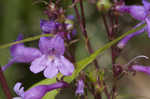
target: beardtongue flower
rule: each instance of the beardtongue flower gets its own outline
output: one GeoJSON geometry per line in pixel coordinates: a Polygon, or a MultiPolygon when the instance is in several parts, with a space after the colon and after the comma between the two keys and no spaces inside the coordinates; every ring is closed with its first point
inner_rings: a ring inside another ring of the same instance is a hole
{"type": "Polygon", "coordinates": [[[132,69],[136,71],[143,72],[149,75],[150,75],[150,67],[146,66],[138,65],[132,65],[132,69]]]}
{"type": "Polygon", "coordinates": [[[15,84],[17,85],[14,86],[14,90],[18,96],[21,96],[19,97],[15,97],[12,99],[42,99],[43,95],[44,97],[46,93],[55,89],[67,87],[69,85],[65,82],[61,81],[53,84],[47,85],[40,85],[32,88],[26,91],[24,91],[24,87],[20,87],[23,85],[19,82],[15,84]]]}
{"type": "Polygon", "coordinates": [[[131,39],[133,37],[140,34],[146,30],[148,33],[148,37],[150,37],[150,3],[146,0],[142,0],[143,6],[137,5],[129,6],[122,4],[124,5],[120,5],[116,6],[116,10],[117,10],[124,13],[128,13],[134,18],[140,21],[142,21],[140,24],[142,23],[143,25],[145,21],[147,24],[144,28],[138,31],[128,35],[128,36],[125,37],[123,41],[120,42],[123,42],[119,44],[118,47],[123,48],[127,41],[131,39]]]}
{"type": "Polygon", "coordinates": [[[82,79],[80,80],[79,80],[77,85],[76,94],[83,95],[84,93],[84,83],[82,79]]]}
{"type": "MultiPolygon", "coordinates": [[[[26,63],[27,62],[31,62],[30,70],[34,73],[38,73],[42,71],[44,71],[44,76],[47,78],[52,78],[57,75],[58,72],[60,72],[64,75],[67,76],[71,75],[74,70],[74,65],[67,59],[63,56],[65,50],[64,41],[62,37],[58,35],[55,35],[55,36],[51,38],[45,37],[41,37],[39,43],[39,50],[34,48],[27,47],[23,47],[25,46],[21,44],[15,45],[13,45],[11,51],[13,58],[15,61],[15,62],[22,62],[26,63]],[[33,50],[35,51],[32,51],[33,50]]],[[[8,64],[3,67],[3,69],[5,69],[13,63],[11,60],[8,64]]]]}
{"type": "Polygon", "coordinates": [[[31,64],[30,69],[33,73],[37,73],[43,71],[44,71],[44,76],[48,78],[52,78],[52,77],[56,76],[57,73],[60,72],[64,75],[67,76],[71,75],[74,70],[74,67],[72,63],[63,56],[65,49],[64,44],[64,40],[60,37],[62,36],[57,35],[56,36],[50,39],[45,37],[40,38],[39,45],[40,50],[42,53],[42,55],[38,58],[35,59],[31,64]]]}
{"type": "MultiPolygon", "coordinates": [[[[7,65],[6,63],[6,65],[2,67],[3,72],[4,71],[10,66],[14,63],[16,62],[17,63],[30,63],[31,62],[36,58],[42,55],[42,54],[38,49],[24,46],[24,44],[20,43],[21,44],[17,44],[10,47],[10,53],[12,57],[8,63],[7,65]]],[[[23,35],[21,34],[20,34],[17,39],[16,41],[22,40],[23,39],[23,35]]]]}
{"type": "Polygon", "coordinates": [[[116,10],[120,11],[118,12],[128,13],[134,18],[140,21],[146,20],[148,17],[150,13],[150,3],[146,0],[142,0],[143,6],[140,5],[136,5],[128,6],[124,4],[118,5],[116,6],[116,10]]]}

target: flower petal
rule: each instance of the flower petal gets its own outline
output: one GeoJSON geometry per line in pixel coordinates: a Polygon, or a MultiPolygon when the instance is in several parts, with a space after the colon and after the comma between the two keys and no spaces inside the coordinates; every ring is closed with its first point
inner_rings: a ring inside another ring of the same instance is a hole
{"type": "Polygon", "coordinates": [[[76,94],[83,95],[84,93],[84,83],[82,79],[78,81],[77,89],[76,90],[76,94]]]}
{"type": "Polygon", "coordinates": [[[120,5],[116,7],[116,11],[117,10],[123,13],[128,13],[133,17],[138,20],[144,20],[145,16],[146,18],[145,8],[142,6],[135,5],[131,6],[121,5],[120,7],[120,5]]]}
{"type": "Polygon", "coordinates": [[[24,87],[20,87],[22,86],[22,83],[18,82],[19,83],[16,83],[13,89],[16,93],[18,96],[23,96],[24,92],[24,87]]]}
{"type": "MultiPolygon", "coordinates": [[[[36,58],[40,56],[41,56],[41,52],[37,49],[35,48],[25,47],[22,43],[20,44],[16,44],[12,46],[11,46],[10,50],[11,52],[11,56],[17,60],[14,61],[19,62],[26,62],[24,63],[29,62],[30,62],[34,60],[36,58]]],[[[19,38],[18,36],[17,40],[21,40],[22,38],[23,37],[19,35],[19,38]]]]}
{"type": "Polygon", "coordinates": [[[66,17],[71,20],[75,19],[76,18],[72,15],[70,15],[66,17]]]}
{"type": "Polygon", "coordinates": [[[13,99],[24,99],[21,97],[13,97],[13,99]]]}
{"type": "Polygon", "coordinates": [[[150,67],[146,66],[138,65],[134,65],[133,64],[132,69],[137,71],[146,73],[150,75],[150,67]]]}
{"type": "Polygon", "coordinates": [[[20,33],[17,38],[16,41],[19,41],[23,39],[23,34],[20,33]]]}
{"type": "Polygon", "coordinates": [[[29,62],[30,62],[39,57],[42,55],[40,51],[39,50],[35,48],[31,48],[22,46],[19,46],[13,51],[12,56],[15,57],[16,57],[16,62],[26,62],[24,63],[29,62]]]}
{"type": "Polygon", "coordinates": [[[8,64],[7,64],[3,66],[2,67],[2,71],[4,71],[14,63],[17,61],[15,60],[17,59],[13,58],[9,60],[8,64]]]}
{"type": "Polygon", "coordinates": [[[44,55],[40,56],[42,57],[37,58],[31,63],[30,70],[34,73],[38,73],[42,71],[46,68],[48,60],[48,57],[44,55]]]}
{"type": "Polygon", "coordinates": [[[129,12],[131,15],[133,17],[138,20],[144,20],[146,16],[145,9],[143,6],[130,6],[129,11],[129,12]]]}
{"type": "MultiPolygon", "coordinates": [[[[140,30],[128,35],[121,40],[117,45],[117,47],[121,49],[125,47],[125,46],[128,42],[128,41],[134,37],[135,36],[139,35],[145,31],[146,27],[145,27],[140,30]]],[[[135,28],[136,28],[142,25],[143,23],[144,25],[144,21],[141,22],[134,27],[135,28]]]]}
{"type": "Polygon", "coordinates": [[[146,1],[148,0],[142,0],[142,2],[146,11],[144,11],[148,14],[150,11],[150,3],[148,2],[146,1]]]}
{"type": "Polygon", "coordinates": [[[41,85],[34,87],[30,89],[24,93],[24,98],[22,99],[42,99],[42,98],[47,92],[47,85],[41,85]]]}
{"type": "Polygon", "coordinates": [[[60,35],[56,35],[55,37],[51,39],[51,47],[52,45],[55,50],[55,54],[63,55],[65,50],[64,40],[63,39],[60,35]]]}
{"type": "Polygon", "coordinates": [[[56,25],[54,21],[40,20],[40,26],[41,30],[45,33],[51,33],[56,29],[56,25]]]}
{"type": "Polygon", "coordinates": [[[144,32],[145,29],[144,28],[138,31],[128,35],[120,41],[117,45],[117,47],[121,49],[125,47],[129,40],[131,39],[135,36],[139,35],[144,32]]]}
{"type": "Polygon", "coordinates": [[[47,67],[44,71],[44,76],[47,78],[52,78],[57,75],[58,71],[57,65],[58,63],[57,64],[55,60],[53,61],[49,61],[47,65],[47,67]]]}
{"type": "Polygon", "coordinates": [[[39,41],[39,46],[40,50],[42,53],[47,54],[51,48],[53,46],[49,45],[51,44],[50,41],[51,41],[50,38],[46,37],[41,37],[39,41]]]}
{"type": "Polygon", "coordinates": [[[63,55],[65,50],[64,42],[63,38],[60,37],[62,36],[57,35],[56,36],[50,39],[50,38],[45,37],[41,37],[39,43],[39,47],[41,51],[42,52],[46,54],[55,55],[63,55]]]}
{"type": "Polygon", "coordinates": [[[42,99],[43,97],[43,95],[44,97],[46,93],[55,89],[61,88],[68,87],[68,83],[62,81],[60,82],[55,83],[48,85],[39,85],[34,87],[30,89],[24,93],[24,98],[22,99],[42,99]]]}
{"type": "Polygon", "coordinates": [[[147,29],[149,39],[150,37],[150,18],[147,17],[145,20],[147,24],[147,29]]]}
{"type": "Polygon", "coordinates": [[[72,74],[74,70],[74,65],[68,60],[63,56],[60,56],[59,62],[60,60],[61,64],[60,63],[58,67],[59,69],[59,70],[62,74],[67,76],[72,75],[72,74]]]}

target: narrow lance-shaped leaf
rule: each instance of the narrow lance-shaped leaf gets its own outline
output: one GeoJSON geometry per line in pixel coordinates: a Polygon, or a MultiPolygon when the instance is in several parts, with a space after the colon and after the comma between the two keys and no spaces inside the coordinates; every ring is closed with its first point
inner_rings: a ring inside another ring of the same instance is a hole
{"type": "Polygon", "coordinates": [[[2,45],[0,45],[0,49],[9,47],[16,44],[28,42],[35,40],[40,39],[40,37],[49,37],[54,35],[51,34],[44,34],[36,36],[27,38],[26,39],[17,41],[10,43],[2,45]]]}
{"type": "Polygon", "coordinates": [[[100,48],[88,57],[76,63],[76,67],[77,67],[75,70],[75,71],[72,76],[66,77],[65,76],[65,81],[70,82],[76,78],[80,72],[82,70],[89,64],[94,60],[95,60],[98,55],[109,48],[113,45],[115,44],[120,40],[129,34],[130,34],[139,30],[145,26],[145,24],[141,25],[142,26],[135,28],[137,29],[133,29],[125,33],[119,37],[112,41],[106,44],[101,48],[100,48]]]}

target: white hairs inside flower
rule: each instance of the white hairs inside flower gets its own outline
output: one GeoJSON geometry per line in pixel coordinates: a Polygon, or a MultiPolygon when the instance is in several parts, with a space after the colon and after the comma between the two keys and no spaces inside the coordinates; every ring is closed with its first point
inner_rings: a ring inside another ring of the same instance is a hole
{"type": "Polygon", "coordinates": [[[13,99],[24,99],[21,97],[13,97],[13,99]]]}

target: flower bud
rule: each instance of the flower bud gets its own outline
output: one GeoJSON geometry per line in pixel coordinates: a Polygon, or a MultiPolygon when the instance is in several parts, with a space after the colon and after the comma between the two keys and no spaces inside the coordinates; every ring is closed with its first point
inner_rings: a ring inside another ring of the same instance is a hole
{"type": "Polygon", "coordinates": [[[111,5],[110,1],[108,0],[99,0],[96,5],[99,11],[108,11],[110,9],[111,5]]]}

